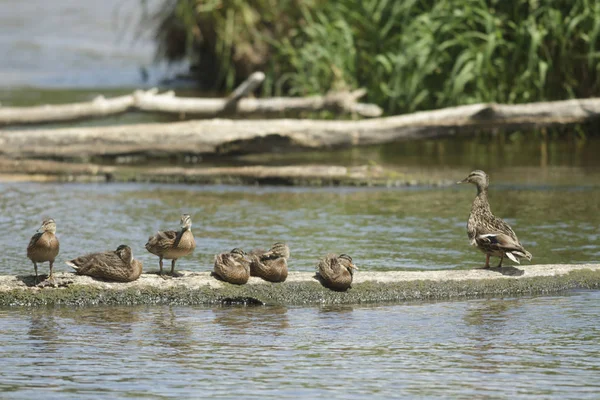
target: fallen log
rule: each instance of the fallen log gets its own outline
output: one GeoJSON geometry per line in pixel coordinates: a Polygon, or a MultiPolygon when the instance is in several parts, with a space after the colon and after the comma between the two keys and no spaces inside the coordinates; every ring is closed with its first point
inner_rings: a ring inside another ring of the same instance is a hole
{"type": "Polygon", "coordinates": [[[237,116],[260,115],[306,112],[329,111],[337,113],[351,113],[365,117],[376,117],[382,115],[382,111],[377,105],[357,103],[358,99],[367,93],[364,89],[352,91],[333,92],[323,96],[314,96],[302,98],[279,97],[259,99],[242,99],[254,91],[266,79],[263,72],[255,72],[225,99],[213,98],[188,98],[176,97],[174,92],[158,93],[158,89],[154,88],[144,91],[138,90],[131,94],[107,99],[100,95],[90,102],[26,107],[0,107],[0,126],[32,124],[73,121],[117,115],[130,111],[138,111],[154,113],[174,114],[182,119],[185,117],[210,118],[237,115],[237,116]]]}
{"type": "Polygon", "coordinates": [[[274,114],[309,112],[329,111],[340,114],[345,113],[352,113],[365,117],[376,117],[381,115],[382,111],[377,105],[358,103],[357,100],[365,94],[365,90],[357,90],[352,92],[334,92],[321,96],[314,96],[298,98],[284,97],[260,98],[245,98],[234,101],[230,99],[206,98],[178,98],[170,93],[160,95],[144,92],[136,92],[135,107],[141,111],[166,113],[205,118],[230,115],[243,116],[257,115],[266,116],[274,114]]]}
{"type": "Polygon", "coordinates": [[[359,120],[316,120],[294,119],[254,120],[235,120],[221,119],[132,125],[29,130],[0,130],[0,153],[13,157],[44,157],[82,159],[129,154],[163,155],[167,154],[230,155],[344,147],[390,143],[396,141],[434,138],[478,131],[495,132],[501,129],[523,129],[584,122],[600,117],[600,98],[514,105],[488,104],[476,104],[390,117],[359,120]]]}
{"type": "Polygon", "coordinates": [[[364,271],[355,274],[352,288],[345,292],[334,292],[321,286],[312,272],[291,272],[284,283],[269,283],[253,277],[246,285],[237,286],[219,281],[211,277],[209,272],[180,271],[181,277],[165,280],[154,273],[145,273],[136,281],[128,283],[107,282],[67,272],[55,272],[56,287],[35,287],[34,276],[0,276],[0,306],[9,306],[127,304],[205,304],[232,303],[277,305],[346,304],[427,300],[443,300],[498,296],[512,296],[554,293],[577,288],[600,289],[600,264],[584,264],[579,265],[527,265],[522,270],[508,266],[502,270],[480,270],[390,271],[386,272],[364,271]]]}
{"type": "Polygon", "coordinates": [[[134,106],[135,101],[134,94],[107,99],[100,95],[90,102],[85,102],[55,105],[46,105],[27,107],[0,107],[0,125],[16,125],[74,121],[96,117],[96,118],[121,114],[126,112],[134,106]]]}

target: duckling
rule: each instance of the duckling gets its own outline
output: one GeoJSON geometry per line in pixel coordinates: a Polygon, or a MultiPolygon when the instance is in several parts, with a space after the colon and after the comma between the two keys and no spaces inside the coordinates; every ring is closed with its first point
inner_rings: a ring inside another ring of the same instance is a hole
{"type": "Polygon", "coordinates": [[[319,261],[316,277],[321,282],[323,286],[335,291],[345,291],[350,288],[352,283],[354,270],[358,270],[358,268],[354,265],[351,257],[346,254],[341,254],[338,256],[334,254],[329,254],[319,261]]]}
{"type": "Polygon", "coordinates": [[[172,259],[170,275],[174,275],[174,271],[176,260],[181,257],[191,254],[194,250],[196,246],[195,240],[191,230],[192,223],[190,215],[186,214],[182,214],[180,223],[181,227],[180,231],[158,231],[154,236],[150,236],[145,247],[149,252],[159,257],[160,275],[163,275],[163,259],[172,259]]]}
{"type": "Polygon", "coordinates": [[[36,284],[38,280],[38,272],[37,263],[49,262],[49,273],[48,280],[53,280],[53,264],[57,255],[59,254],[59,241],[55,234],[56,232],[56,222],[51,218],[43,220],[43,221],[36,234],[33,235],[27,247],[27,257],[34,263],[35,276],[36,284]]]}
{"type": "Polygon", "coordinates": [[[271,282],[284,282],[288,275],[287,260],[290,256],[290,252],[289,247],[284,243],[278,242],[273,245],[269,251],[257,250],[252,251],[249,255],[251,260],[250,269],[251,276],[256,276],[271,282]]]}
{"type": "Polygon", "coordinates": [[[82,275],[87,275],[93,277],[122,282],[130,282],[138,279],[142,272],[142,262],[134,259],[131,248],[126,245],[121,245],[114,251],[109,251],[101,253],[94,253],[82,256],[66,262],[66,264],[74,268],[77,274],[82,275]]]}
{"type": "Polygon", "coordinates": [[[473,183],[477,188],[477,195],[473,202],[469,218],[467,224],[467,233],[471,244],[486,254],[486,262],[484,268],[490,268],[489,260],[491,256],[499,257],[500,261],[497,267],[501,269],[504,256],[519,264],[519,258],[525,258],[531,260],[532,256],[521,244],[512,228],[505,222],[492,214],[487,196],[489,181],[489,177],[484,171],[478,170],[474,170],[464,179],[456,183],[473,183]]]}
{"type": "Polygon", "coordinates": [[[250,276],[250,261],[244,251],[238,248],[234,248],[228,253],[222,253],[215,256],[214,270],[212,274],[214,276],[221,280],[229,283],[241,285],[247,283],[250,276]]]}

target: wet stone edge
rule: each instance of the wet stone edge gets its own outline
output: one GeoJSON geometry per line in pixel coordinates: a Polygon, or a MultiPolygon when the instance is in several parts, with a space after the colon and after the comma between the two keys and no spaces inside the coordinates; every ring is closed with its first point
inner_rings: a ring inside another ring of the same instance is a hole
{"type": "Polygon", "coordinates": [[[253,284],[239,286],[224,283],[221,287],[204,286],[197,288],[188,288],[184,286],[161,287],[149,286],[128,287],[124,289],[105,288],[76,284],[63,287],[34,290],[26,289],[16,289],[0,291],[0,307],[61,305],[76,306],[99,305],[213,305],[217,304],[234,305],[277,305],[288,306],[342,304],[395,303],[424,300],[456,300],[476,298],[528,296],[558,293],[576,289],[600,289],[600,270],[580,269],[562,275],[525,277],[518,279],[503,279],[499,278],[437,281],[427,280],[398,281],[385,283],[370,281],[354,284],[352,288],[345,292],[335,292],[322,287],[317,281],[253,284]]]}

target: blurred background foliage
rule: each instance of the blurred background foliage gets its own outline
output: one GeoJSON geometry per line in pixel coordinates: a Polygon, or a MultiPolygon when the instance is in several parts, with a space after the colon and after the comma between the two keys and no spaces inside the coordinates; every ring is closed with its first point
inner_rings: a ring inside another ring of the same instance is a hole
{"type": "Polygon", "coordinates": [[[301,95],[321,94],[331,90],[365,87],[368,91],[367,101],[380,105],[390,114],[479,102],[515,103],[596,96],[600,88],[600,53],[598,42],[600,30],[600,2],[588,0],[311,0],[171,0],[165,2],[160,12],[143,22],[154,29],[157,42],[157,59],[172,62],[189,61],[191,74],[202,89],[229,90],[255,70],[263,70],[267,75],[262,95],[301,95]]]}

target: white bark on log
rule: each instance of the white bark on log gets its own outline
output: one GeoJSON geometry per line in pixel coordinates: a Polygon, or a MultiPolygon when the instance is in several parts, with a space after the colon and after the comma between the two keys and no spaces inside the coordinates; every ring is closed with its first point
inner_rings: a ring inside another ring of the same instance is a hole
{"type": "Polygon", "coordinates": [[[225,99],[211,98],[177,98],[172,91],[160,94],[156,88],[145,91],[139,90],[132,94],[109,99],[100,96],[90,102],[26,107],[0,107],[0,126],[72,121],[116,115],[132,110],[156,113],[167,113],[185,116],[211,118],[229,115],[249,115],[256,114],[265,115],[274,113],[297,112],[333,111],[339,113],[352,113],[367,117],[376,117],[382,115],[382,111],[377,105],[357,103],[358,99],[367,93],[362,89],[351,92],[341,92],[331,93],[325,96],[315,96],[303,98],[289,98],[283,97],[260,99],[241,99],[256,89],[266,79],[263,72],[255,72],[225,99]]]}
{"type": "Polygon", "coordinates": [[[8,125],[31,124],[53,122],[75,121],[88,118],[122,114],[134,106],[134,95],[126,95],[108,99],[100,96],[89,102],[54,105],[47,105],[28,107],[0,107],[0,125],[8,125]]]}
{"type": "Polygon", "coordinates": [[[421,139],[452,135],[474,130],[491,131],[506,128],[540,127],[558,124],[577,123],[596,118],[600,115],[600,99],[586,99],[516,105],[477,104],[391,117],[352,121],[286,119],[264,120],[234,120],[218,119],[155,124],[34,130],[0,130],[0,153],[13,157],[66,157],[83,158],[102,155],[175,153],[198,154],[224,154],[259,153],[285,149],[289,150],[344,147],[360,145],[380,144],[403,140],[421,139]]]}
{"type": "Polygon", "coordinates": [[[298,98],[282,97],[260,98],[245,98],[232,103],[230,99],[210,98],[189,98],[167,97],[140,92],[136,97],[135,107],[142,111],[180,114],[206,118],[227,115],[267,115],[288,112],[296,113],[305,112],[331,111],[337,113],[353,113],[365,117],[376,117],[382,114],[382,109],[373,104],[357,103],[357,99],[365,93],[361,89],[353,92],[337,92],[328,94],[324,96],[314,96],[298,98]]]}

